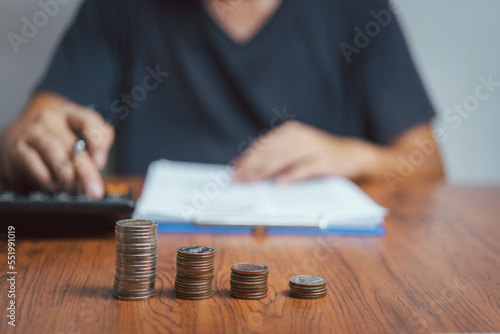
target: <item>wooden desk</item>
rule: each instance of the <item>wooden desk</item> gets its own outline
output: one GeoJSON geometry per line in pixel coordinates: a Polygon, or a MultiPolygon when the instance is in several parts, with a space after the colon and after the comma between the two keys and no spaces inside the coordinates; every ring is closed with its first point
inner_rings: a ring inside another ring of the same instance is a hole
{"type": "MultiPolygon", "coordinates": [[[[15,329],[7,325],[6,316],[7,291],[5,234],[1,242],[0,333],[7,333],[217,333],[403,333],[492,332],[500,329],[500,187],[455,187],[440,185],[404,185],[393,194],[385,184],[363,186],[368,193],[391,210],[386,222],[388,232],[386,237],[348,237],[240,236],[160,234],[159,271],[156,298],[143,302],[124,302],[113,299],[111,289],[114,274],[115,244],[113,232],[108,230],[97,236],[18,240],[16,245],[17,259],[17,316],[15,329]],[[217,251],[213,298],[201,301],[184,301],[173,298],[176,249],[182,245],[201,244],[215,247],[217,251]],[[270,266],[269,296],[263,300],[251,301],[232,299],[228,293],[230,264],[244,261],[262,262],[270,266]],[[295,300],[288,297],[288,278],[296,274],[315,274],[328,279],[330,291],[324,300],[295,300]]],[[[129,179],[136,188],[140,187],[140,179],[129,179]]],[[[22,222],[12,222],[18,231],[23,230],[22,222]]]]}

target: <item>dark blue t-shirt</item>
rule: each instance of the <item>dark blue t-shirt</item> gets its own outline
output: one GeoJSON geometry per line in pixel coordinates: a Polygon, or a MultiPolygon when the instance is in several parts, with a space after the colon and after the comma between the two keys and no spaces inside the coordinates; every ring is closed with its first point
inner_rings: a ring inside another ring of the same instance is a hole
{"type": "MultiPolygon", "coordinates": [[[[87,0],[58,48],[47,74],[37,89],[55,92],[85,106],[93,106],[114,123],[117,133],[117,164],[119,172],[144,173],[150,161],[160,158],[188,161],[226,163],[242,152],[252,139],[287,120],[294,119],[338,135],[359,137],[379,143],[386,143],[411,126],[429,120],[433,115],[433,110],[415,70],[396,19],[384,0],[285,0],[258,33],[247,43],[237,44],[223,32],[198,0],[87,0]]],[[[232,15],[228,6],[218,8],[217,15],[232,15]]]]}

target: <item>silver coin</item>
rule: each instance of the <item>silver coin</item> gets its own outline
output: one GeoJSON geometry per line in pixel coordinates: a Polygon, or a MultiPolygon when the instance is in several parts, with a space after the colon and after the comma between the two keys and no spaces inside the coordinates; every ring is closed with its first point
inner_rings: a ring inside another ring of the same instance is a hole
{"type": "Polygon", "coordinates": [[[146,237],[148,238],[138,237],[129,237],[131,238],[123,239],[117,239],[117,245],[122,245],[126,247],[127,245],[132,244],[143,243],[151,245],[151,244],[155,244],[159,241],[158,240],[157,238],[146,237]]]}
{"type": "Polygon", "coordinates": [[[151,270],[158,267],[158,265],[156,262],[146,263],[123,263],[118,261],[117,263],[116,261],[116,267],[123,270],[140,270],[149,269],[151,270]]]}
{"type": "Polygon", "coordinates": [[[303,285],[308,286],[315,286],[322,285],[327,283],[327,280],[323,278],[318,276],[306,275],[298,275],[300,276],[295,276],[291,278],[290,279],[290,283],[293,284],[301,286],[303,285]]]}
{"type": "MultiPolygon", "coordinates": [[[[117,249],[117,253],[124,255],[128,255],[141,254],[142,252],[143,251],[133,250],[122,250],[118,251],[117,249]]],[[[156,250],[152,250],[152,252],[156,252],[156,250]]]]}
{"type": "Polygon", "coordinates": [[[117,246],[116,248],[116,252],[120,253],[125,252],[152,252],[156,253],[158,252],[158,248],[157,246],[153,246],[141,247],[142,248],[136,247],[131,247],[117,246]]]}
{"type": "Polygon", "coordinates": [[[116,244],[116,248],[119,249],[128,249],[141,250],[154,249],[158,249],[158,243],[156,242],[147,243],[137,244],[122,244],[121,242],[117,242],[116,244]]]}
{"type": "Polygon", "coordinates": [[[139,290],[126,290],[114,288],[114,293],[120,296],[125,297],[141,297],[148,296],[154,292],[155,292],[155,289],[139,290]]]}
{"type": "Polygon", "coordinates": [[[139,289],[143,288],[147,286],[150,286],[154,287],[156,282],[157,281],[153,280],[147,281],[148,280],[140,281],[120,280],[115,280],[115,281],[114,285],[119,286],[125,289],[139,289]]]}
{"type": "Polygon", "coordinates": [[[143,278],[126,278],[120,277],[115,275],[115,280],[120,282],[129,283],[135,283],[139,284],[148,283],[152,283],[156,282],[156,276],[143,278]]]}
{"type": "Polygon", "coordinates": [[[122,268],[137,269],[141,269],[148,268],[157,267],[158,264],[157,261],[144,261],[124,262],[120,260],[116,260],[118,261],[115,261],[116,265],[122,268]]]}
{"type": "Polygon", "coordinates": [[[116,273],[116,271],[114,276],[115,280],[121,280],[129,282],[140,282],[144,283],[149,281],[155,281],[157,276],[157,274],[147,274],[143,275],[139,274],[128,274],[116,273]]]}
{"type": "Polygon", "coordinates": [[[115,237],[118,241],[121,240],[125,240],[135,238],[147,238],[154,239],[158,240],[158,236],[156,232],[149,234],[138,234],[128,233],[129,232],[121,234],[122,233],[115,233],[115,237]]]}
{"type": "Polygon", "coordinates": [[[159,264],[155,261],[143,262],[122,262],[118,260],[114,262],[116,265],[121,267],[131,269],[129,270],[136,269],[151,268],[159,266],[157,265],[159,264]]]}
{"type": "Polygon", "coordinates": [[[139,236],[157,236],[157,230],[155,229],[143,230],[145,229],[140,230],[126,229],[116,229],[115,227],[115,235],[122,236],[128,236],[132,235],[139,236]]]}
{"type": "Polygon", "coordinates": [[[158,270],[157,266],[143,267],[134,267],[134,268],[123,266],[116,266],[116,271],[121,273],[128,274],[132,275],[133,274],[154,273],[153,272],[158,270]]]}
{"type": "Polygon", "coordinates": [[[117,254],[116,259],[118,261],[124,263],[130,263],[132,264],[157,262],[158,256],[156,255],[148,255],[134,256],[137,254],[117,254]]]}
{"type": "Polygon", "coordinates": [[[244,263],[240,263],[234,264],[231,266],[232,271],[234,271],[241,274],[252,273],[266,273],[269,269],[267,265],[257,263],[245,262],[244,263]]]}
{"type": "Polygon", "coordinates": [[[199,246],[195,245],[197,246],[188,246],[180,247],[178,250],[179,253],[191,255],[208,255],[215,254],[215,249],[207,246],[199,246]]]}
{"type": "Polygon", "coordinates": [[[158,266],[157,264],[151,264],[139,266],[140,265],[127,265],[117,264],[116,267],[117,270],[128,272],[141,271],[148,271],[157,270],[158,266]]]}
{"type": "Polygon", "coordinates": [[[196,294],[184,293],[180,291],[174,291],[175,297],[181,299],[186,299],[190,300],[203,299],[209,298],[213,296],[213,291],[207,291],[201,294],[196,294]]]}
{"type": "Polygon", "coordinates": [[[158,267],[158,266],[139,267],[123,266],[117,266],[116,270],[117,270],[129,273],[140,272],[157,271],[158,267]]]}
{"type": "Polygon", "coordinates": [[[122,268],[116,268],[116,273],[118,273],[122,275],[144,275],[151,274],[149,275],[157,274],[158,272],[157,268],[151,269],[152,268],[147,268],[147,270],[144,270],[144,268],[139,268],[141,269],[134,268],[132,271],[130,268],[124,267],[122,268]]]}
{"type": "Polygon", "coordinates": [[[143,276],[152,276],[158,274],[157,269],[151,269],[143,271],[126,271],[122,270],[119,268],[118,267],[115,271],[116,275],[123,277],[143,276]]]}
{"type": "Polygon", "coordinates": [[[114,297],[119,300],[128,301],[144,301],[152,298],[153,297],[154,297],[156,292],[155,292],[151,294],[152,295],[141,297],[125,297],[114,294],[114,297]]]}
{"type": "Polygon", "coordinates": [[[115,225],[115,231],[119,232],[128,231],[132,232],[133,233],[144,233],[157,232],[157,227],[155,226],[146,227],[134,226],[123,226],[115,225]]]}
{"type": "Polygon", "coordinates": [[[135,282],[125,281],[115,280],[114,285],[116,287],[120,287],[124,289],[138,289],[153,288],[155,285],[156,281],[152,282],[135,282]]]}
{"type": "Polygon", "coordinates": [[[117,222],[116,225],[117,227],[132,228],[149,228],[156,227],[158,226],[157,222],[149,220],[133,219],[125,219],[117,222]]]}
{"type": "Polygon", "coordinates": [[[116,282],[113,286],[113,289],[116,289],[122,291],[126,290],[135,291],[133,290],[147,291],[155,288],[155,283],[149,283],[132,285],[122,284],[120,282],[116,282]]]}
{"type": "Polygon", "coordinates": [[[213,288],[213,286],[212,282],[200,283],[197,284],[199,285],[192,284],[188,282],[175,281],[175,287],[179,287],[187,290],[192,289],[209,289],[213,288]]]}
{"type": "Polygon", "coordinates": [[[138,244],[134,244],[131,246],[132,244],[123,244],[117,243],[117,247],[116,248],[118,252],[118,250],[133,251],[146,251],[150,250],[157,251],[158,249],[158,245],[157,243],[153,243],[140,246],[135,246],[138,244]]]}
{"type": "Polygon", "coordinates": [[[153,253],[157,254],[158,253],[158,249],[157,247],[143,248],[131,248],[121,247],[117,247],[116,249],[116,253],[133,252],[138,253],[136,252],[143,253],[153,253]]]}
{"type": "Polygon", "coordinates": [[[118,261],[124,263],[128,263],[135,264],[144,263],[157,262],[159,256],[155,255],[143,256],[133,256],[138,254],[117,254],[116,259],[118,261]]]}
{"type": "Polygon", "coordinates": [[[144,233],[139,233],[123,232],[115,231],[115,237],[118,239],[138,238],[153,238],[158,239],[158,237],[157,232],[151,232],[146,234],[144,233]]]}
{"type": "Polygon", "coordinates": [[[212,266],[216,263],[215,262],[214,260],[204,262],[200,261],[192,261],[178,260],[176,261],[177,265],[188,266],[192,266],[196,267],[201,266],[212,266]]]}
{"type": "Polygon", "coordinates": [[[132,272],[122,271],[118,269],[115,272],[115,274],[121,277],[132,277],[138,275],[152,276],[158,274],[157,270],[141,271],[137,272],[137,271],[132,272]]]}
{"type": "Polygon", "coordinates": [[[117,270],[116,269],[115,274],[121,277],[129,277],[127,278],[134,277],[150,277],[154,275],[157,275],[157,270],[152,271],[136,272],[125,272],[123,271],[117,270]]]}
{"type": "Polygon", "coordinates": [[[156,277],[157,273],[131,273],[115,272],[115,278],[122,279],[153,279],[156,277]]]}
{"type": "Polygon", "coordinates": [[[138,261],[140,260],[133,261],[129,261],[118,259],[115,262],[117,266],[130,267],[130,268],[149,267],[157,266],[158,263],[156,259],[152,260],[148,260],[138,261]]]}
{"type": "Polygon", "coordinates": [[[115,229],[115,236],[119,237],[138,236],[146,236],[157,237],[158,235],[156,230],[152,230],[136,231],[127,230],[115,229]]]}
{"type": "Polygon", "coordinates": [[[116,251],[117,258],[118,257],[122,258],[125,257],[126,259],[135,260],[144,260],[144,258],[149,256],[150,258],[153,257],[158,257],[158,253],[156,251],[146,252],[148,253],[142,252],[135,252],[129,251],[132,253],[128,253],[120,252],[116,251]]]}

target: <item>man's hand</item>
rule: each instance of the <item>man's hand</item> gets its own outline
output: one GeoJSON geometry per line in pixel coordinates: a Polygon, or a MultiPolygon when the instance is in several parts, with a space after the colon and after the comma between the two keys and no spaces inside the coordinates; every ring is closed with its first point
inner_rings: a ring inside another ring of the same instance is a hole
{"type": "MultiPolygon", "coordinates": [[[[250,146],[234,163],[236,171],[235,179],[242,181],[257,181],[267,179],[274,179],[279,182],[293,182],[323,176],[341,176],[356,180],[364,178],[383,178],[384,172],[396,170],[398,163],[398,156],[404,155],[416,148],[415,139],[426,138],[435,145],[429,123],[414,127],[401,135],[392,143],[386,146],[377,145],[355,138],[336,136],[300,122],[290,121],[275,129],[253,142],[250,146]]],[[[439,154],[436,146],[436,153],[428,157],[425,164],[421,166],[414,176],[423,177],[442,177],[443,173],[439,154]]]]}
{"type": "Polygon", "coordinates": [[[252,144],[235,163],[236,171],[236,178],[243,181],[255,181],[272,178],[280,182],[293,182],[316,177],[335,175],[345,176],[353,179],[364,175],[368,163],[375,153],[372,145],[358,139],[338,137],[315,128],[295,121],[290,121],[261,137],[252,144]]]}
{"type": "Polygon", "coordinates": [[[114,130],[99,114],[90,109],[79,106],[53,94],[39,93],[33,99],[20,119],[7,128],[0,138],[0,170],[3,184],[15,188],[39,188],[49,191],[65,190],[70,191],[83,191],[90,197],[96,199],[102,198],[104,191],[103,183],[99,170],[105,166],[110,148],[114,139],[114,130]],[[73,156],[73,149],[80,132],[86,140],[87,150],[73,156]]]}

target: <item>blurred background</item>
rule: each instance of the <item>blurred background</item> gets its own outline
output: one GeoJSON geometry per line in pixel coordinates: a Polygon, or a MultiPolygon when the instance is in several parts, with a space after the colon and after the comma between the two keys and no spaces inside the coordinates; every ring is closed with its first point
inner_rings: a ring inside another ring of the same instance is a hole
{"type": "MultiPolygon", "coordinates": [[[[490,87],[490,96],[481,100],[475,98],[476,87],[489,80],[500,83],[500,0],[398,0],[398,17],[406,36],[415,62],[432,101],[438,114],[433,125],[440,134],[440,144],[449,181],[453,183],[474,183],[483,184],[500,183],[500,87],[490,87]],[[455,106],[464,105],[469,107],[462,114],[450,112],[455,106]]],[[[42,75],[57,44],[81,3],[81,0],[58,0],[59,6],[40,28],[31,32],[32,37],[20,44],[17,54],[8,39],[10,31],[19,35],[24,24],[23,16],[31,21],[36,13],[43,10],[38,0],[0,0],[0,129],[4,128],[21,111],[33,88],[42,75]]]]}

